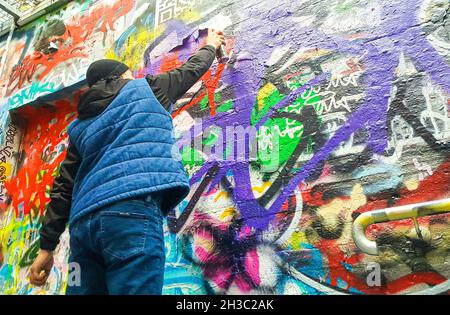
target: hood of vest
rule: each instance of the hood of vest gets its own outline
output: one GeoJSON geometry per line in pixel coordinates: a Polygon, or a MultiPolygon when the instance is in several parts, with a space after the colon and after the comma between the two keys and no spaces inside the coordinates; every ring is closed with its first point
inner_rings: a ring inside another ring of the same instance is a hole
{"type": "Polygon", "coordinates": [[[117,96],[123,88],[130,80],[126,80],[119,77],[113,77],[100,81],[87,90],[81,97],[77,107],[78,115],[78,119],[82,120],[90,118],[97,116],[103,112],[117,96]]]}

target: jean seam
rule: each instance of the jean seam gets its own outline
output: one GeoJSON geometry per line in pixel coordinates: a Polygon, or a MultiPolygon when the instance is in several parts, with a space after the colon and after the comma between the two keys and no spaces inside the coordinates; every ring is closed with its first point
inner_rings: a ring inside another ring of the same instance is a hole
{"type": "Polygon", "coordinates": [[[126,216],[120,215],[125,211],[102,211],[102,216],[112,216],[128,218],[139,219],[143,220],[145,219],[149,219],[150,217],[149,215],[145,214],[130,212],[124,212],[128,214],[126,216]]]}
{"type": "Polygon", "coordinates": [[[150,221],[150,219],[147,219],[144,227],[144,234],[142,238],[142,247],[141,251],[144,251],[145,249],[145,245],[147,238],[148,229],[148,225],[150,221]]]}
{"type": "Polygon", "coordinates": [[[92,234],[91,223],[93,218],[93,214],[92,212],[88,219],[88,228],[89,240],[90,244],[89,245],[90,247],[93,246],[92,234]]]}

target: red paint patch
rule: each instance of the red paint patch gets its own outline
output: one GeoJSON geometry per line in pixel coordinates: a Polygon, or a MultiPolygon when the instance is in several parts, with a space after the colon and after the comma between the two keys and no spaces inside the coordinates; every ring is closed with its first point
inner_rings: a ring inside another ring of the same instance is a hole
{"type": "Polygon", "coordinates": [[[25,127],[22,145],[24,160],[16,175],[10,181],[5,182],[5,186],[11,199],[11,205],[18,217],[20,209],[21,215],[27,215],[31,210],[38,211],[43,216],[47,204],[50,200],[49,191],[53,185],[54,177],[56,171],[65,158],[66,154],[66,149],[63,145],[67,140],[66,126],[75,118],[76,106],[81,92],[77,92],[73,102],[66,100],[60,100],[55,102],[55,107],[43,107],[35,108],[27,106],[19,109],[17,113],[22,117],[29,121],[25,127]]]}

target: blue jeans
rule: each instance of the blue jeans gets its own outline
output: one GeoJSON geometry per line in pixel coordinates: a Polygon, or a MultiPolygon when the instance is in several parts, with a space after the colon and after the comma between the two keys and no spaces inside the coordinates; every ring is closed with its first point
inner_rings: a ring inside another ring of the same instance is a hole
{"type": "MultiPolygon", "coordinates": [[[[69,279],[66,294],[71,295],[114,294],[145,294],[160,295],[162,291],[165,258],[163,228],[163,217],[158,199],[151,196],[120,201],[102,208],[80,219],[69,228],[70,234],[70,250],[69,267],[73,263],[78,263],[79,269],[79,282],[76,281],[77,274],[72,274],[69,269],[69,279]]],[[[78,269],[73,267],[72,271],[78,269]]]]}

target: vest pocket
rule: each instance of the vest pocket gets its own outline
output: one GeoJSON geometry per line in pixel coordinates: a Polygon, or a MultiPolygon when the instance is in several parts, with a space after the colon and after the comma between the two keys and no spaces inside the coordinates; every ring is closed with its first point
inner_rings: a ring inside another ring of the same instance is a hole
{"type": "Polygon", "coordinates": [[[147,215],[140,213],[136,213],[113,211],[102,211],[100,214],[100,225],[101,229],[100,234],[100,241],[103,252],[119,260],[123,260],[139,254],[144,251],[145,244],[149,223],[149,219],[147,215]]]}

